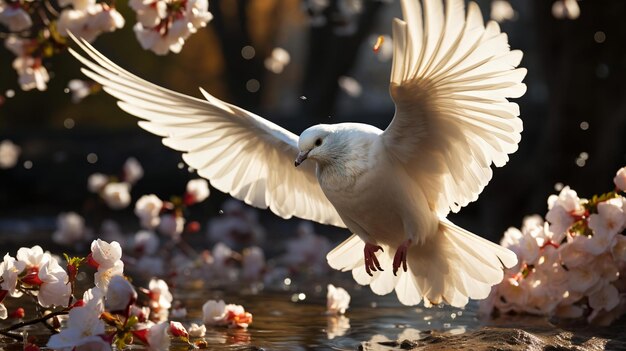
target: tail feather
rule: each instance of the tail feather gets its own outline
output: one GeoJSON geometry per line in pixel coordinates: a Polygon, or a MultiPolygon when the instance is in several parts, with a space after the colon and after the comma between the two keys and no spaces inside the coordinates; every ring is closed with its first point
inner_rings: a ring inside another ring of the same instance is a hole
{"type": "Polygon", "coordinates": [[[372,277],[365,272],[363,257],[364,242],[355,234],[331,252],[327,257],[331,266],[344,271],[351,270],[354,278],[360,285],[369,285],[373,292],[381,295],[389,293],[394,290],[400,302],[406,305],[416,305],[423,301],[426,307],[444,302],[457,307],[465,306],[469,299],[482,299],[487,297],[492,287],[503,279],[503,267],[509,268],[517,264],[517,258],[513,252],[459,227],[444,218],[440,223],[438,234],[423,244],[410,247],[407,256],[408,272],[401,272],[395,277],[392,272],[392,263],[395,249],[383,246],[385,253],[379,252],[377,256],[384,271],[372,272],[372,277]]]}

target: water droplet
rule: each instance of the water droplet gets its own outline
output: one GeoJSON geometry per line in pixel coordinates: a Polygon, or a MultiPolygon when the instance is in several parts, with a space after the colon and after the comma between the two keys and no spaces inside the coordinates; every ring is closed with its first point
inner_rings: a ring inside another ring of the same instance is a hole
{"type": "Polygon", "coordinates": [[[555,183],[554,188],[557,191],[561,191],[563,189],[564,185],[564,184],[560,182],[556,182],[558,183],[555,183]]]}
{"type": "Polygon", "coordinates": [[[10,89],[5,92],[5,96],[8,98],[13,98],[15,95],[15,91],[11,89],[10,89]]]}
{"type": "Polygon", "coordinates": [[[322,291],[322,286],[320,285],[316,285],[315,288],[315,292],[317,293],[321,293],[322,291]]]}
{"type": "Polygon", "coordinates": [[[377,307],[377,303],[375,302],[371,302],[370,306],[372,307],[370,308],[376,308],[377,307]]]}
{"type": "Polygon", "coordinates": [[[23,167],[26,169],[31,169],[33,166],[33,162],[29,160],[28,160],[23,163],[23,167]]]}
{"type": "Polygon", "coordinates": [[[444,329],[445,327],[446,329],[451,327],[451,324],[449,323],[444,323],[443,325],[444,329]]]}
{"type": "Polygon", "coordinates": [[[192,173],[195,172],[195,168],[191,167],[188,167],[188,173],[192,173]]]}
{"type": "Polygon", "coordinates": [[[218,214],[223,215],[224,213],[224,211],[223,210],[219,210],[218,213],[218,214]]]}
{"type": "Polygon", "coordinates": [[[457,312],[457,316],[462,316],[463,315],[463,311],[461,310],[457,312]]]}
{"type": "Polygon", "coordinates": [[[69,88],[65,88],[63,91],[65,92],[63,93],[67,93],[66,94],[70,92],[70,89],[69,88]]]}
{"type": "Polygon", "coordinates": [[[67,129],[72,129],[75,125],[75,121],[71,118],[66,118],[63,123],[64,127],[67,129]]]}
{"type": "Polygon", "coordinates": [[[302,293],[299,293],[298,295],[298,299],[301,301],[305,300],[306,298],[306,294],[302,293]]]}
{"type": "Polygon", "coordinates": [[[177,165],[178,169],[183,169],[185,165],[184,164],[183,162],[179,162],[177,165]]]}
{"type": "Polygon", "coordinates": [[[244,59],[249,60],[255,57],[256,52],[254,48],[254,47],[247,45],[249,46],[244,46],[241,50],[241,54],[244,59]]]}
{"type": "Polygon", "coordinates": [[[298,302],[298,294],[293,294],[291,297],[291,301],[294,302],[298,302]]]}
{"type": "Polygon", "coordinates": [[[254,79],[249,79],[246,84],[246,88],[249,92],[254,93],[260,90],[260,83],[258,80],[254,79]]]}
{"type": "Polygon", "coordinates": [[[588,160],[589,156],[590,155],[586,152],[581,152],[579,156],[579,158],[583,159],[584,160],[588,160]]]}
{"type": "Polygon", "coordinates": [[[453,313],[449,316],[453,319],[455,319],[457,315],[454,313],[453,313]]]}
{"type": "Polygon", "coordinates": [[[596,43],[604,43],[606,39],[606,34],[602,31],[596,31],[594,35],[594,39],[596,43]]]}
{"type": "Polygon", "coordinates": [[[290,278],[285,278],[284,281],[283,281],[286,286],[287,286],[291,285],[291,281],[292,282],[290,278]]]}
{"type": "Polygon", "coordinates": [[[303,100],[307,100],[307,97],[303,95],[304,96],[300,96],[299,99],[305,101],[303,100]]]}
{"type": "Polygon", "coordinates": [[[576,159],[576,164],[577,166],[582,168],[583,167],[586,165],[586,160],[579,158],[576,159]]]}
{"type": "Polygon", "coordinates": [[[589,123],[586,121],[584,121],[580,123],[580,129],[583,130],[588,130],[589,128],[589,123]]]}
{"type": "Polygon", "coordinates": [[[424,316],[423,319],[424,321],[428,321],[432,319],[434,317],[430,316],[424,316]]]}
{"type": "Polygon", "coordinates": [[[98,160],[98,158],[97,154],[93,153],[89,153],[87,156],[87,162],[91,164],[95,164],[98,160]]]}

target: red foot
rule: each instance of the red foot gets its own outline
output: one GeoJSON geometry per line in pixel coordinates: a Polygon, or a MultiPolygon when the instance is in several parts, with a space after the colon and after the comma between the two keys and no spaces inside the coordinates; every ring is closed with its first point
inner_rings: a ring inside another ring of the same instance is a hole
{"type": "Polygon", "coordinates": [[[413,243],[412,242],[411,238],[400,245],[397,250],[394,256],[393,265],[393,272],[394,276],[397,275],[397,272],[401,265],[405,273],[407,269],[406,257],[409,246],[413,243]]]}
{"type": "Polygon", "coordinates": [[[373,276],[372,271],[383,271],[375,254],[379,250],[384,251],[382,247],[368,243],[366,242],[364,250],[364,256],[366,273],[371,276],[373,276]]]}

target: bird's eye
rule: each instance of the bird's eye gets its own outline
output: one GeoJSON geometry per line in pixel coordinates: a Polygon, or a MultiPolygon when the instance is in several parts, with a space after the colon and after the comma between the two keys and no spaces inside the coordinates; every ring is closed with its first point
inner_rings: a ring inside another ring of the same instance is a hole
{"type": "Polygon", "coordinates": [[[320,146],[322,143],[322,139],[318,138],[317,140],[316,138],[315,145],[316,146],[320,146]]]}

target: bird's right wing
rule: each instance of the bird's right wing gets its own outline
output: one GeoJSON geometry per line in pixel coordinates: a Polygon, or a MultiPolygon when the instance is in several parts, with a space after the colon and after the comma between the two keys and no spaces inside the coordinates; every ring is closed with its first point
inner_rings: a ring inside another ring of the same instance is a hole
{"type": "Polygon", "coordinates": [[[182,152],[186,163],[197,170],[199,175],[209,180],[214,187],[221,191],[226,192],[250,205],[261,208],[269,208],[276,214],[283,218],[297,217],[322,223],[345,227],[337,212],[325,196],[316,178],[314,163],[308,163],[296,168],[293,163],[298,152],[296,135],[254,114],[220,100],[201,90],[207,101],[170,91],[146,81],[126,71],[108,59],[85,41],[73,38],[91,61],[70,48],[70,52],[87,67],[82,69],[83,73],[103,86],[104,90],[121,101],[117,103],[124,111],[143,119],[139,124],[143,128],[162,137],[165,145],[182,152]]]}
{"type": "Polygon", "coordinates": [[[390,91],[397,108],[393,121],[381,136],[391,155],[398,160],[425,193],[431,207],[442,217],[451,210],[455,212],[477,198],[492,176],[491,163],[502,167],[508,160],[508,155],[516,151],[521,137],[522,125],[517,104],[506,100],[524,95],[526,87],[522,82],[527,70],[518,67],[522,56],[521,51],[510,51],[506,34],[501,32],[497,23],[492,21],[485,26],[477,4],[470,0],[466,16],[463,0],[445,0],[445,9],[443,0],[401,0],[404,20],[395,19],[393,25],[393,43],[394,49],[390,91]]]}

